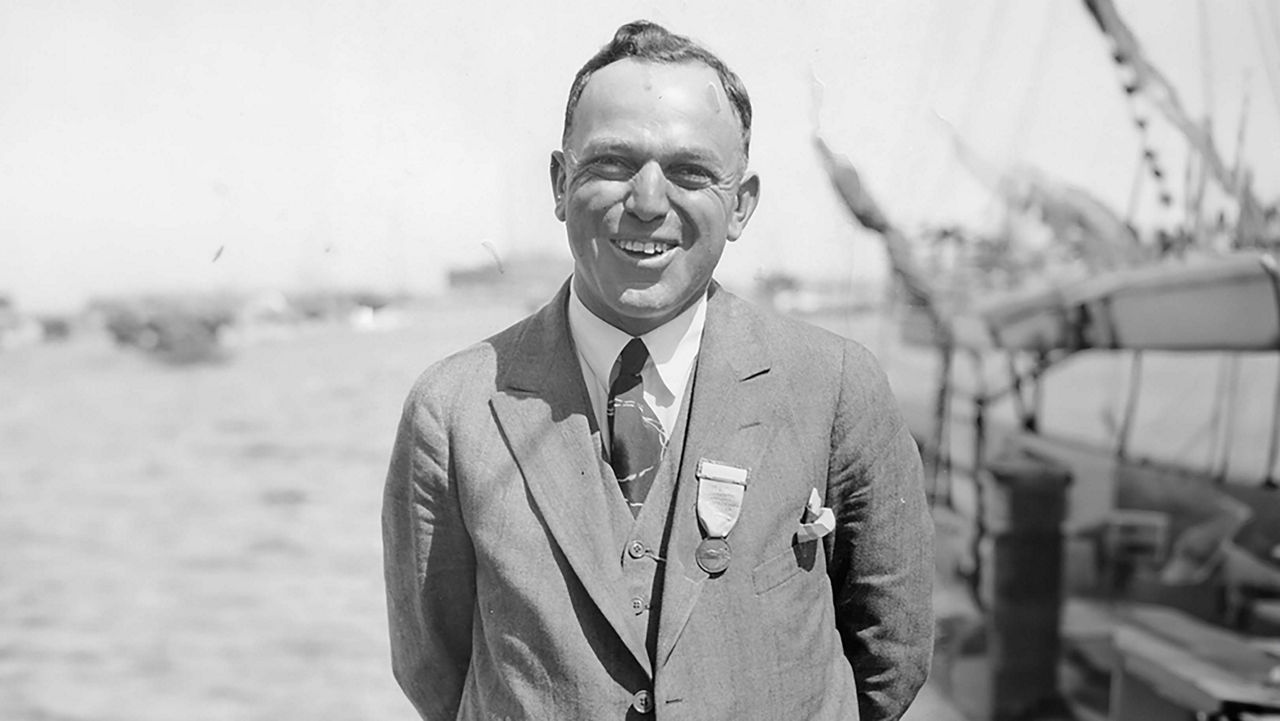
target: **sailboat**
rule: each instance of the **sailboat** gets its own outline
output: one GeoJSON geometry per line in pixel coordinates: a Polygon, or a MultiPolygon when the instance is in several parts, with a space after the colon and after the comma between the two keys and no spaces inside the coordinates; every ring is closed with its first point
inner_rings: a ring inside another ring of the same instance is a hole
{"type": "MultiPolygon", "coordinates": [[[[1175,129],[1195,157],[1199,182],[1188,183],[1187,226],[1143,244],[1130,224],[1088,192],[1026,169],[996,170],[953,136],[958,161],[982,180],[1012,213],[1033,211],[1083,271],[1006,292],[971,292],[960,297],[923,263],[923,241],[899,228],[870,192],[853,162],[833,149],[815,125],[813,145],[841,201],[859,225],[881,237],[905,310],[902,314],[903,342],[932,352],[935,379],[932,412],[918,415],[913,428],[928,462],[934,505],[971,525],[973,540],[981,535],[984,499],[978,479],[1001,448],[1016,445],[1073,471],[1067,549],[1089,544],[1086,563],[1065,562],[1069,570],[1086,567],[1089,581],[1067,579],[1067,592],[1103,594],[1109,602],[1139,601],[1176,609],[1217,626],[1280,632],[1280,498],[1277,462],[1280,451],[1280,377],[1276,381],[1269,418],[1251,417],[1250,424],[1269,423],[1269,432],[1247,429],[1267,440],[1262,477],[1244,477],[1228,469],[1239,401],[1241,359],[1264,358],[1280,369],[1280,200],[1259,200],[1244,162],[1226,163],[1205,123],[1192,122],[1173,86],[1148,57],[1111,0],[1082,0],[1083,8],[1109,43],[1121,91],[1129,100],[1140,137],[1156,121],[1175,129]],[[1222,378],[1210,421],[1215,459],[1210,467],[1139,456],[1131,445],[1137,406],[1143,402],[1144,357],[1215,358],[1222,378]],[[1093,445],[1065,442],[1042,431],[1043,397],[1071,360],[1102,355],[1130,373],[1108,443],[1093,445]],[[1215,185],[1231,212],[1212,219],[1201,207],[1207,185],[1215,185]],[[1009,399],[1014,421],[997,427],[988,416],[992,405],[1009,399]],[[970,363],[969,383],[956,383],[959,365],[970,363]],[[1003,380],[989,382],[991,365],[1003,366],[1003,380]]],[[[1143,149],[1144,178],[1159,185],[1166,174],[1154,150],[1143,149]]],[[[1257,707],[1280,709],[1280,695],[1263,691],[1257,707]]],[[[981,577],[980,553],[969,557],[973,577],[981,577]]],[[[1141,613],[1175,626],[1159,610],[1141,613]]],[[[1160,203],[1173,203],[1171,194],[1161,188],[1160,203]]],[[[1262,651],[1248,663],[1267,664],[1262,651]]]]}

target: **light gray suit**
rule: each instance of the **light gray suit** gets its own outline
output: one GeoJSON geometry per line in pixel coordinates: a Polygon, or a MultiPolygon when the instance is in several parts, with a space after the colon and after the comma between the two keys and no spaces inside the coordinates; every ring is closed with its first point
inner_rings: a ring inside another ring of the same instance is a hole
{"type": "Polygon", "coordinates": [[[649,693],[658,719],[857,719],[897,719],[925,679],[932,648],[932,526],[923,493],[918,452],[875,361],[861,345],[807,325],[760,311],[713,284],[664,542],[659,619],[652,649],[629,619],[620,562],[626,554],[611,523],[622,494],[602,480],[599,445],[566,319],[567,284],[545,308],[506,330],[432,366],[418,381],[405,405],[385,490],[384,543],[394,672],[424,719],[641,719],[631,707],[638,691],[649,693]],[[739,521],[731,533],[732,561],[723,575],[709,576],[693,560],[701,534],[695,511],[696,467],[701,457],[751,470],[739,521]],[[836,512],[837,529],[820,542],[794,542],[806,501],[814,488],[836,512]]]}

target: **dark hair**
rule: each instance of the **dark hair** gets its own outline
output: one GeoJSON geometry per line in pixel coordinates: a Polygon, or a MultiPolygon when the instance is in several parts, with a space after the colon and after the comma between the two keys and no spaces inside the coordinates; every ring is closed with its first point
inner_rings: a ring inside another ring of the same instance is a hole
{"type": "Polygon", "coordinates": [[[715,71],[741,125],[742,143],[744,155],[749,153],[752,112],[749,96],[741,80],[716,55],[687,37],[672,33],[661,26],[645,20],[637,20],[620,27],[611,41],[593,56],[577,73],[571,87],[565,113],[562,143],[567,141],[572,125],[573,116],[584,88],[594,72],[619,60],[630,58],[657,63],[701,62],[715,71]]]}

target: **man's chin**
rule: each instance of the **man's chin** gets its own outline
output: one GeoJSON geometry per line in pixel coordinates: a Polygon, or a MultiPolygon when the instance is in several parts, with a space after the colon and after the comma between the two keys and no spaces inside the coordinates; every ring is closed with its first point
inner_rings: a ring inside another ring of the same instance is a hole
{"type": "Polygon", "coordinates": [[[614,324],[636,335],[655,328],[678,315],[690,305],[696,296],[686,297],[672,297],[669,293],[657,292],[656,287],[642,290],[626,290],[611,309],[620,322],[614,324]],[[644,328],[640,331],[635,333],[634,328],[644,328]]]}
{"type": "Polygon", "coordinates": [[[674,303],[671,299],[664,298],[659,294],[648,289],[640,291],[630,290],[624,292],[615,305],[616,310],[625,316],[640,319],[648,319],[661,316],[670,311],[674,303]]]}

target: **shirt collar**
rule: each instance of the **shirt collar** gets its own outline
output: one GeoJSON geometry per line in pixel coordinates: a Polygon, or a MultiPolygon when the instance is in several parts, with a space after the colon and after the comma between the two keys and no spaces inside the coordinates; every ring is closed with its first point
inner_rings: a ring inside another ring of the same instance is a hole
{"type": "MultiPolygon", "coordinates": [[[[668,392],[674,393],[676,389],[682,390],[699,349],[706,316],[707,296],[705,291],[692,306],[662,325],[640,336],[645,343],[658,376],[668,392]]],[[[578,296],[571,279],[568,307],[568,318],[571,334],[579,352],[601,384],[608,387],[613,366],[619,354],[632,337],[603,320],[587,309],[578,296]]]]}

